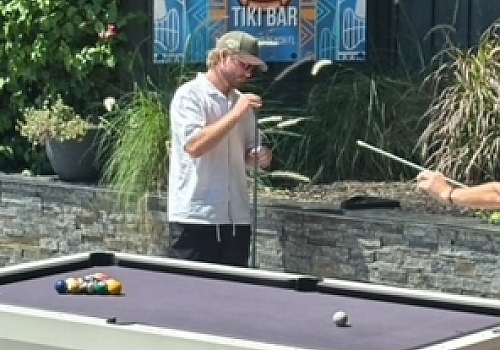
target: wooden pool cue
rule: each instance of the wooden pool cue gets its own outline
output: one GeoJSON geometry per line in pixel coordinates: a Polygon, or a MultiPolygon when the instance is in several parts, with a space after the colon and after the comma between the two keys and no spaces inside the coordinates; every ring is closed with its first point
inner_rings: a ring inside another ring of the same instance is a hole
{"type": "MultiPolygon", "coordinates": [[[[357,140],[357,145],[365,148],[387,157],[420,171],[428,170],[428,169],[404,159],[387,152],[376,147],[368,144],[360,140],[357,140]]],[[[467,187],[467,186],[459,182],[454,180],[447,177],[446,176],[446,180],[450,183],[456,186],[461,187],[467,187]]]]}

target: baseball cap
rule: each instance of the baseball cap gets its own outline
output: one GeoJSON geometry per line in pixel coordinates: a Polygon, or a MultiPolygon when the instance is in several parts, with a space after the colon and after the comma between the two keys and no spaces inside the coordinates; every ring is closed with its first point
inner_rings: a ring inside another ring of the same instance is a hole
{"type": "Polygon", "coordinates": [[[262,71],[267,71],[267,66],[265,62],[259,58],[259,47],[257,38],[256,38],[249,34],[241,31],[230,31],[221,36],[216,43],[216,49],[223,49],[235,54],[246,63],[258,67],[262,71]]]}

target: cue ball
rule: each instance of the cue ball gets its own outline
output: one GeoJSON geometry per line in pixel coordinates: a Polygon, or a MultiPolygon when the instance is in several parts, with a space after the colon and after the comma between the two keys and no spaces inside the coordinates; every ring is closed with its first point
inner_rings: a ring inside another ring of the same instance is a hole
{"type": "Polygon", "coordinates": [[[347,313],[341,310],[339,310],[333,314],[333,320],[336,325],[336,326],[341,327],[346,326],[348,321],[348,317],[347,313]]]}

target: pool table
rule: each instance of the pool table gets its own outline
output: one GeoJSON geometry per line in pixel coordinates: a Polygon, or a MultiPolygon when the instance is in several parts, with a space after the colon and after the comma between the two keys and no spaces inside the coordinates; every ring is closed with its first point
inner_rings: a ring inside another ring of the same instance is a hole
{"type": "Polygon", "coordinates": [[[399,350],[420,349],[425,350],[500,350],[500,303],[494,300],[407,289],[304,275],[224,266],[106,251],[85,253],[0,268],[0,350],[150,350],[161,349],[184,350],[234,350],[238,349],[269,350],[399,350]],[[88,275],[97,272],[107,274],[121,281],[123,286],[121,295],[84,295],[58,294],[53,287],[57,280],[88,275]],[[350,317],[346,327],[337,327],[331,317],[338,310],[344,310],[350,317]]]}

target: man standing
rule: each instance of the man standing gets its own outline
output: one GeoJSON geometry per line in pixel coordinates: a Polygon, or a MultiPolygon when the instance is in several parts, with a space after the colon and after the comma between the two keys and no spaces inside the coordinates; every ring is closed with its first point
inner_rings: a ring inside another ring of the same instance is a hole
{"type": "Polygon", "coordinates": [[[255,110],[263,105],[260,96],[239,91],[258,69],[266,72],[267,66],[259,57],[258,40],[245,32],[231,31],[219,38],[215,47],[207,54],[207,71],[181,86],[176,92],[170,106],[171,129],[172,137],[168,191],[170,242],[169,257],[247,267],[250,250],[251,229],[250,220],[250,201],[247,182],[246,168],[253,165],[256,157],[260,167],[264,168],[270,165],[272,154],[268,148],[255,144],[255,110]]]}

